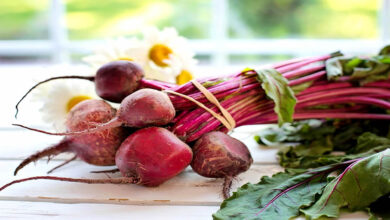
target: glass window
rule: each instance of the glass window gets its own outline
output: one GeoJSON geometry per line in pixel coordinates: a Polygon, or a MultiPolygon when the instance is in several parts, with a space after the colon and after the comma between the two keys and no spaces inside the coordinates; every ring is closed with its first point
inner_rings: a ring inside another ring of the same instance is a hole
{"type": "Polygon", "coordinates": [[[48,39],[48,7],[49,1],[45,0],[2,0],[0,3],[0,40],[13,40],[20,39],[27,40],[44,39],[48,39]]]}
{"type": "Polygon", "coordinates": [[[269,0],[242,0],[238,1],[234,0],[229,0],[229,36],[233,38],[356,38],[371,39],[378,38],[379,34],[378,19],[378,13],[380,1],[372,0],[315,0],[285,0],[281,1],[269,0]]]}
{"type": "Polygon", "coordinates": [[[100,1],[92,0],[67,0],[66,5],[67,10],[66,17],[66,21],[70,40],[102,39],[120,36],[132,36],[140,31],[144,26],[156,26],[160,28],[168,26],[172,26],[176,28],[181,35],[190,38],[209,38],[211,12],[210,8],[211,1],[205,0],[168,0],[164,1],[152,0],[135,1],[123,0],[100,1]]]}

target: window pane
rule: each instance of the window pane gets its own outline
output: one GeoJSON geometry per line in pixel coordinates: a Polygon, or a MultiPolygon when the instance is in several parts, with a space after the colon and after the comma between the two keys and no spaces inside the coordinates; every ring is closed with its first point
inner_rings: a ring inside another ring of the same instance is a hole
{"type": "Polygon", "coordinates": [[[379,37],[377,16],[379,4],[378,0],[309,0],[285,0],[281,1],[269,0],[239,0],[241,1],[229,0],[229,6],[230,10],[229,21],[230,25],[229,30],[230,37],[237,38],[306,38],[365,38],[370,39],[379,37]]]}
{"type": "Polygon", "coordinates": [[[48,8],[49,0],[0,0],[0,39],[3,40],[26,39],[48,39],[48,8]]]}
{"type": "Polygon", "coordinates": [[[254,66],[258,66],[273,63],[280,61],[284,61],[287,60],[294,58],[290,55],[230,55],[229,58],[229,63],[232,65],[238,66],[242,66],[242,68],[248,67],[252,68],[254,66]]]}
{"type": "Polygon", "coordinates": [[[123,0],[102,1],[92,0],[70,0],[66,1],[67,15],[66,19],[69,32],[69,36],[71,40],[97,39],[110,38],[118,36],[129,36],[139,32],[143,27],[150,26],[164,27],[171,26],[175,27],[181,35],[190,38],[205,38],[209,37],[209,27],[211,15],[210,7],[211,2],[207,0],[168,0],[164,1],[152,0],[135,1],[123,0]]]}

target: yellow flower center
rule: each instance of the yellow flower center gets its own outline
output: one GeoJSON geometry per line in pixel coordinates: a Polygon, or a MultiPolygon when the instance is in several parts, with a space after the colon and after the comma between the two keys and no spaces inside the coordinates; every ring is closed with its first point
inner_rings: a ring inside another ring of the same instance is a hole
{"type": "Polygon", "coordinates": [[[169,59],[169,55],[172,54],[172,50],[168,47],[162,44],[155,44],[149,51],[149,58],[157,65],[161,67],[165,67],[169,66],[163,61],[169,59]]]}
{"type": "Polygon", "coordinates": [[[84,95],[80,95],[78,96],[73,97],[67,102],[66,109],[67,113],[71,112],[70,111],[74,106],[82,101],[86,100],[91,99],[91,97],[84,95]]]}
{"type": "Polygon", "coordinates": [[[186,70],[182,70],[180,74],[176,77],[176,83],[180,85],[184,84],[189,81],[193,79],[193,78],[192,74],[188,71],[186,70]]]}
{"type": "Polygon", "coordinates": [[[131,61],[135,61],[131,58],[127,57],[119,57],[118,60],[131,61]]]}

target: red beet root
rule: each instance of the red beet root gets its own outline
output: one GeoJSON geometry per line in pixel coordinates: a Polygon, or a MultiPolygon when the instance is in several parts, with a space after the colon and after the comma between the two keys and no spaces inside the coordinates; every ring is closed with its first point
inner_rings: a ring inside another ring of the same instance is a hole
{"type": "Polygon", "coordinates": [[[144,75],[143,71],[141,67],[135,63],[130,61],[119,60],[110,62],[100,67],[96,74],[95,79],[95,83],[96,93],[102,98],[106,100],[119,103],[127,96],[136,90],[139,86],[140,82],[144,75]]]}
{"type": "MultiPolygon", "coordinates": [[[[66,136],[61,142],[32,155],[23,161],[16,169],[14,173],[16,175],[18,171],[26,165],[39,159],[46,156],[51,157],[64,152],[71,152],[76,153],[77,157],[90,164],[106,166],[115,164],[115,154],[121,143],[125,139],[127,132],[121,127],[117,127],[90,134],[86,134],[77,136],[66,136]]],[[[103,123],[108,121],[115,116],[116,110],[104,101],[100,100],[86,100],[73,107],[68,116],[66,122],[67,130],[73,132],[87,129],[90,127],[90,123],[103,123]]]]}
{"type": "Polygon", "coordinates": [[[183,142],[171,132],[164,128],[156,127],[150,127],[139,130],[131,135],[125,140],[117,151],[116,160],[116,164],[124,177],[134,177],[138,179],[142,185],[151,186],[156,186],[175,176],[191,163],[192,156],[192,152],[189,146],[183,142]]]}
{"type": "Polygon", "coordinates": [[[99,68],[95,76],[62,76],[50,78],[40,82],[35,85],[27,91],[24,95],[18,102],[15,107],[16,111],[15,117],[17,117],[18,111],[18,106],[27,95],[33,90],[40,85],[47,82],[60,79],[81,79],[95,82],[95,89],[97,94],[102,98],[106,100],[114,102],[119,103],[127,96],[133,92],[137,90],[144,75],[142,68],[137,64],[130,61],[119,60],[117,61],[113,61],[106,64],[99,68]]]}
{"type": "Polygon", "coordinates": [[[245,171],[248,170],[253,161],[250,153],[245,144],[236,139],[229,136],[222,132],[215,131],[213,132],[207,133],[198,140],[193,147],[194,157],[191,166],[195,172],[203,176],[213,178],[225,178],[223,193],[225,198],[229,197],[229,192],[232,178],[245,171]]]}
{"type": "Polygon", "coordinates": [[[101,183],[124,184],[138,184],[148,186],[157,186],[180,173],[190,164],[193,155],[190,147],[179,139],[172,133],[165,128],[153,127],[149,127],[137,131],[129,136],[121,145],[116,154],[116,163],[123,177],[119,178],[103,179],[81,179],[47,176],[39,176],[16,180],[7,184],[0,188],[0,191],[16,183],[32,180],[44,179],[85,183],[101,183]]]}
{"type": "Polygon", "coordinates": [[[165,125],[173,119],[175,115],[175,110],[173,105],[168,96],[163,92],[151,89],[141,89],[126,97],[122,102],[116,115],[116,116],[106,123],[93,123],[94,127],[95,128],[84,127],[84,130],[80,129],[62,133],[55,133],[43,131],[17,124],[13,124],[13,125],[40,132],[52,135],[78,135],[89,134],[102,131],[103,130],[110,129],[124,125],[128,127],[135,127],[139,128],[149,126],[156,126],[165,125]]]}
{"type": "Polygon", "coordinates": [[[143,127],[152,125],[157,126],[164,125],[170,122],[174,118],[175,114],[175,109],[173,105],[168,96],[164,93],[156,90],[150,89],[141,89],[128,96],[122,101],[121,106],[118,111],[118,120],[128,127],[143,127]]]}

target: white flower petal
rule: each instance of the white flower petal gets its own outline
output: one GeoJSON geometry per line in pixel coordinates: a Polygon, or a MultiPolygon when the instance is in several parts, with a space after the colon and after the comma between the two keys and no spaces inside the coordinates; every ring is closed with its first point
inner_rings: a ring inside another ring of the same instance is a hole
{"type": "Polygon", "coordinates": [[[70,99],[77,96],[88,96],[94,99],[98,98],[94,90],[94,86],[92,83],[88,82],[73,80],[66,80],[59,82],[53,82],[47,83],[48,86],[46,95],[39,97],[36,97],[37,101],[39,99],[44,103],[40,109],[42,116],[43,121],[47,123],[52,125],[58,131],[65,131],[65,123],[67,112],[67,105],[70,99]]]}

